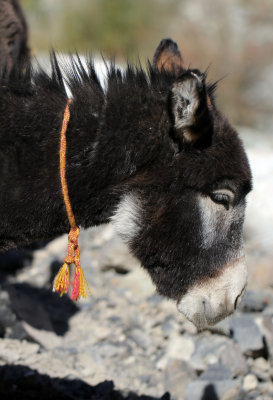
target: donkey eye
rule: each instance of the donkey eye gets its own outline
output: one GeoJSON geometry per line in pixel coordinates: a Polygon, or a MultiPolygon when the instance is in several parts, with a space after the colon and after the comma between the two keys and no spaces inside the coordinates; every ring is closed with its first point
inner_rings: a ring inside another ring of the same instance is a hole
{"type": "Polygon", "coordinates": [[[228,210],[231,204],[234,197],[233,193],[227,190],[219,191],[218,190],[211,193],[211,198],[215,203],[224,205],[227,210],[228,210]]]}

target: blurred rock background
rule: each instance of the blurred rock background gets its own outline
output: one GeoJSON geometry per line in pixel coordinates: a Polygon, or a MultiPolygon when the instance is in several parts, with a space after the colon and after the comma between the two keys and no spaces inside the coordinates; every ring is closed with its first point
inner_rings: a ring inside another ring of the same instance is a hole
{"type": "Polygon", "coordinates": [[[61,52],[78,50],[82,54],[91,52],[97,55],[102,51],[106,57],[114,56],[122,64],[128,57],[134,61],[139,56],[142,62],[151,57],[162,37],[171,37],[179,43],[186,64],[209,70],[210,81],[220,80],[217,93],[218,104],[237,128],[246,146],[253,172],[254,190],[249,196],[245,229],[245,242],[250,275],[248,291],[238,313],[211,329],[200,333],[177,313],[174,304],[156,295],[150,281],[109,226],[88,230],[81,236],[82,260],[93,297],[75,304],[67,298],[59,299],[51,290],[52,279],[64,256],[67,238],[61,237],[50,243],[33,245],[29,248],[8,252],[0,257],[0,399],[38,398],[81,399],[109,399],[238,400],[251,399],[268,400],[273,398],[273,136],[272,128],[273,58],[273,0],[137,0],[21,0],[29,24],[30,46],[34,55],[46,61],[48,49],[52,47],[61,52]]]}

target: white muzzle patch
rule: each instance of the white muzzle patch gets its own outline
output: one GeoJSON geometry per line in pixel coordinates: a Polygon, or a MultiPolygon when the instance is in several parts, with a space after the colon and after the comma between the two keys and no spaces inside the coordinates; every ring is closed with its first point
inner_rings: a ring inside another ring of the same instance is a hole
{"type": "Polygon", "coordinates": [[[244,256],[230,263],[223,267],[221,274],[214,278],[211,278],[191,288],[181,300],[177,304],[178,310],[185,315],[187,319],[194,323],[198,329],[202,329],[209,325],[213,325],[233,313],[236,308],[241,301],[247,286],[247,269],[244,256]]]}

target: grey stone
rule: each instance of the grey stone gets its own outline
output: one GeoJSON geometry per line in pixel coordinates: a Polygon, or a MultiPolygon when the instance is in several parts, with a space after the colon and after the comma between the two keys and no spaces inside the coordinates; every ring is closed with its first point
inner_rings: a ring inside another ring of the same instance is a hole
{"type": "Polygon", "coordinates": [[[169,318],[161,325],[161,329],[163,334],[165,338],[169,338],[177,328],[177,321],[173,318],[169,318]]]}
{"type": "Polygon", "coordinates": [[[244,315],[238,316],[233,316],[231,323],[233,334],[234,340],[238,343],[244,354],[251,356],[257,357],[264,354],[265,351],[263,339],[263,335],[261,331],[255,322],[253,316],[248,314],[244,315]]]}
{"type": "Polygon", "coordinates": [[[16,320],[16,315],[12,312],[11,307],[9,296],[7,292],[0,286],[0,330],[2,334],[0,335],[4,334],[5,328],[14,324],[16,320]]]}
{"type": "Polygon", "coordinates": [[[262,395],[262,400],[272,400],[273,398],[273,384],[272,380],[271,380],[267,382],[263,382],[259,383],[259,388],[262,395]]]}
{"type": "Polygon", "coordinates": [[[244,375],[248,372],[248,367],[246,361],[238,344],[232,343],[230,343],[230,344],[224,347],[221,351],[219,355],[219,362],[224,365],[230,368],[232,372],[233,377],[238,377],[244,375]]]}
{"type": "Polygon", "coordinates": [[[182,399],[184,398],[185,390],[186,385],[193,381],[197,376],[195,372],[186,362],[178,360],[171,360],[168,364],[165,370],[164,377],[164,389],[171,393],[172,398],[182,399]]]}
{"type": "Polygon", "coordinates": [[[272,304],[272,295],[267,292],[263,291],[253,290],[247,290],[240,305],[239,306],[239,310],[243,311],[244,312],[260,312],[264,310],[267,306],[272,304]]]}
{"type": "Polygon", "coordinates": [[[261,327],[262,330],[265,337],[266,344],[270,359],[271,359],[271,362],[273,362],[273,310],[272,313],[264,316],[262,320],[261,327]]]}
{"type": "Polygon", "coordinates": [[[97,346],[100,355],[105,358],[111,358],[119,356],[123,351],[124,353],[124,347],[122,346],[112,344],[108,343],[99,343],[97,346]]]}
{"type": "Polygon", "coordinates": [[[205,328],[207,329],[214,333],[215,333],[229,337],[231,336],[231,319],[229,318],[225,318],[225,319],[217,323],[218,324],[205,328]]]}
{"type": "Polygon", "coordinates": [[[215,381],[230,380],[232,377],[232,372],[230,368],[224,365],[220,364],[211,364],[206,371],[201,374],[199,379],[201,380],[210,381],[215,381]]]}
{"type": "Polygon", "coordinates": [[[153,343],[151,338],[145,333],[146,332],[136,328],[131,331],[130,334],[131,337],[137,345],[143,349],[148,349],[151,347],[153,347],[153,343]]]}
{"type": "Polygon", "coordinates": [[[204,381],[198,380],[194,382],[189,383],[186,387],[184,400],[234,400],[237,393],[239,393],[240,388],[241,384],[240,380],[224,380],[216,382],[210,381],[204,381]]]}
{"type": "Polygon", "coordinates": [[[201,372],[207,369],[207,365],[218,363],[220,354],[223,349],[231,343],[232,343],[231,339],[221,336],[215,335],[210,336],[206,336],[202,337],[196,342],[196,346],[195,351],[189,361],[189,363],[196,371],[201,372]]]}

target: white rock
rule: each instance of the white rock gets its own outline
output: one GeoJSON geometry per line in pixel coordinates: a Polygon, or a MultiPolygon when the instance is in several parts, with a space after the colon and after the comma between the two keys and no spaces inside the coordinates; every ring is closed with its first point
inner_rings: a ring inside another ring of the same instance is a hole
{"type": "Polygon", "coordinates": [[[170,360],[174,360],[189,361],[191,357],[194,352],[195,348],[194,340],[190,337],[180,335],[174,332],[169,339],[167,347],[164,356],[160,358],[155,367],[159,370],[165,370],[170,360]]]}
{"type": "Polygon", "coordinates": [[[194,341],[191,337],[183,336],[179,335],[175,333],[170,337],[167,348],[167,355],[169,358],[182,360],[185,361],[191,360],[190,359],[195,349],[195,346],[194,341]]]}
{"type": "Polygon", "coordinates": [[[39,351],[40,346],[34,343],[30,343],[26,341],[21,341],[13,339],[0,339],[0,359],[8,363],[14,363],[19,361],[23,361],[27,359],[31,356],[39,351]]]}
{"type": "Polygon", "coordinates": [[[23,328],[24,328],[31,338],[42,346],[46,349],[54,349],[54,348],[62,345],[63,339],[55,334],[54,332],[44,330],[40,329],[37,329],[33,327],[24,321],[22,321],[23,328]]]}
{"type": "Polygon", "coordinates": [[[148,275],[144,270],[140,268],[136,268],[136,269],[124,276],[119,277],[119,286],[124,288],[128,288],[132,297],[134,297],[136,301],[141,301],[139,300],[145,299],[151,296],[155,293],[155,288],[151,281],[150,277],[148,275]]]}
{"type": "Polygon", "coordinates": [[[243,389],[246,391],[250,391],[256,389],[256,388],[258,385],[258,381],[255,375],[251,374],[249,374],[245,376],[243,383],[243,389]]]}

